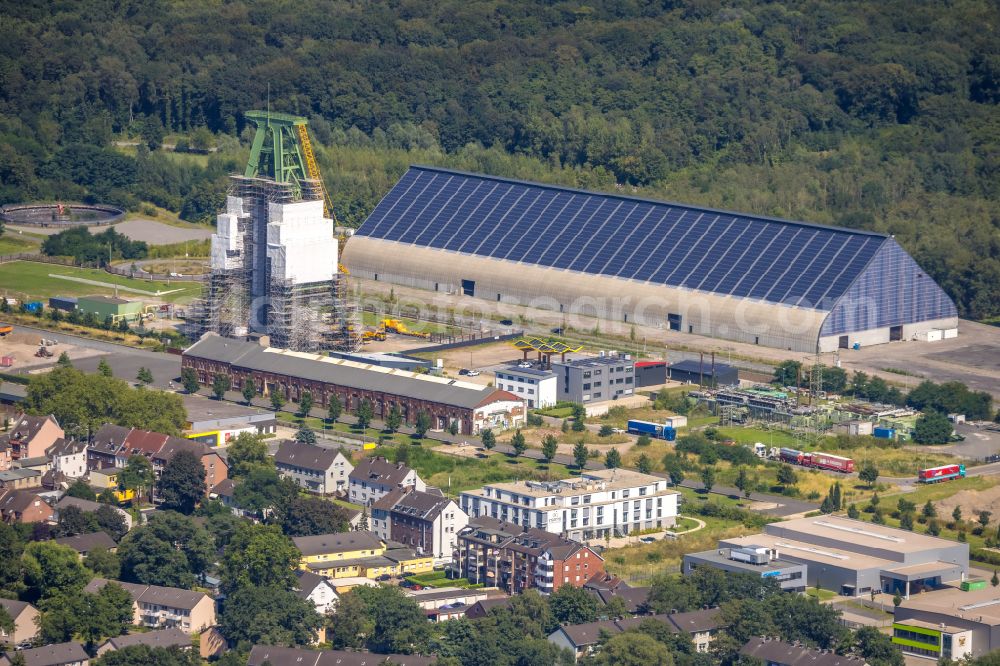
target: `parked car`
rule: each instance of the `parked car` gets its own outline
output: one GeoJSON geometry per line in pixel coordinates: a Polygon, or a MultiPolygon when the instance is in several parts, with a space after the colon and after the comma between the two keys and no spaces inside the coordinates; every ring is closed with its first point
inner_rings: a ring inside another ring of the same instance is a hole
{"type": "Polygon", "coordinates": [[[612,428],[612,434],[624,434],[626,431],[620,428],[612,428]]]}
{"type": "Polygon", "coordinates": [[[986,456],[985,461],[985,462],[989,463],[1000,462],[1000,454],[993,454],[986,456]]]}
{"type": "Polygon", "coordinates": [[[640,539],[640,542],[648,544],[653,543],[657,540],[656,539],[652,537],[648,536],[640,539]]]}
{"type": "Polygon", "coordinates": [[[466,376],[470,374],[470,370],[463,368],[458,371],[459,376],[466,376]]]}
{"type": "Polygon", "coordinates": [[[557,328],[552,328],[551,331],[554,334],[559,335],[563,334],[564,330],[562,327],[555,327],[557,328]]]}
{"type": "Polygon", "coordinates": [[[505,326],[511,326],[513,325],[513,321],[509,319],[504,319],[499,321],[500,325],[505,326]]]}
{"type": "Polygon", "coordinates": [[[518,364],[517,368],[523,368],[528,369],[533,367],[531,362],[529,361],[523,361],[519,363],[518,364]]]}
{"type": "Polygon", "coordinates": [[[473,377],[478,376],[480,375],[480,371],[476,370],[472,369],[474,370],[468,370],[466,373],[467,376],[473,377]]]}
{"type": "Polygon", "coordinates": [[[392,576],[389,574],[384,574],[379,576],[378,576],[376,580],[384,582],[392,579],[392,576]]]}

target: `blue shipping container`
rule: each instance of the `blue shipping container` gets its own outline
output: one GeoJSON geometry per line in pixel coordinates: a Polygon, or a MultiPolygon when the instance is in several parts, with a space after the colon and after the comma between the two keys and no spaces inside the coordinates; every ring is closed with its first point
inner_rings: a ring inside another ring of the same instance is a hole
{"type": "Polygon", "coordinates": [[[874,428],[873,435],[878,438],[882,438],[891,439],[895,437],[895,430],[890,428],[874,428]]]}
{"type": "Polygon", "coordinates": [[[41,311],[43,308],[43,303],[39,301],[31,302],[25,304],[25,309],[29,312],[35,313],[41,311]]]}

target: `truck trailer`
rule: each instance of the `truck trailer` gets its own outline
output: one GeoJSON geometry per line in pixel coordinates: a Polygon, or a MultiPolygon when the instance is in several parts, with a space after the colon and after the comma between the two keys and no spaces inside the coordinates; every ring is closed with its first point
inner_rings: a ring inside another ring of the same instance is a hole
{"type": "Polygon", "coordinates": [[[676,441],[676,430],[675,428],[651,422],[636,420],[629,420],[627,423],[627,432],[631,434],[640,435],[646,435],[652,438],[661,439],[668,441],[676,441]]]}

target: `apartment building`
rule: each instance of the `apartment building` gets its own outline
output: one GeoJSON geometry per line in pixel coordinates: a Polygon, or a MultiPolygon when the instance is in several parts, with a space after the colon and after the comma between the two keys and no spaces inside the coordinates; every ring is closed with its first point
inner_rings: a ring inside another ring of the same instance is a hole
{"type": "Polygon", "coordinates": [[[93,435],[87,448],[87,465],[90,470],[116,467],[119,453],[125,445],[126,440],[132,429],[112,424],[104,424],[93,435]]]}
{"type": "Polygon", "coordinates": [[[23,650],[5,655],[0,655],[0,666],[9,666],[13,664],[15,659],[20,658],[25,666],[89,666],[89,656],[80,643],[72,641],[70,642],[45,645],[40,647],[23,650]]]}
{"type": "Polygon", "coordinates": [[[556,374],[551,370],[534,367],[525,368],[511,365],[494,372],[496,387],[505,390],[515,395],[526,402],[529,409],[536,408],[545,408],[555,405],[558,400],[558,384],[556,374]]]}
{"type": "Polygon", "coordinates": [[[284,478],[289,478],[308,491],[324,495],[347,491],[350,473],[355,469],[351,462],[341,451],[291,440],[285,440],[280,443],[274,459],[277,472],[284,478]]]}
{"type": "Polygon", "coordinates": [[[292,538],[294,544],[301,554],[300,568],[331,579],[352,578],[356,577],[373,579],[383,576],[396,576],[406,573],[421,573],[433,570],[433,561],[430,556],[420,555],[402,545],[384,541],[370,531],[354,531],[342,533],[297,537],[292,538]]]}
{"type": "Polygon", "coordinates": [[[51,469],[56,472],[70,479],[77,479],[85,477],[88,471],[87,462],[87,447],[84,442],[59,438],[45,453],[51,460],[51,469]]]}
{"type": "Polygon", "coordinates": [[[536,589],[543,593],[552,593],[565,584],[581,587],[596,574],[604,574],[604,559],[587,546],[538,528],[528,528],[487,517],[470,520],[469,525],[458,534],[456,548],[453,554],[452,569],[472,582],[497,587],[509,594],[518,594],[530,589],[536,589]]]}
{"type": "Polygon", "coordinates": [[[490,517],[522,526],[548,531],[577,541],[608,536],[622,536],[636,530],[671,527],[677,522],[679,493],[669,488],[666,479],[625,469],[585,471],[578,478],[555,481],[523,481],[489,484],[480,489],[462,492],[460,499],[461,507],[471,518],[490,517]]]}
{"type": "Polygon", "coordinates": [[[159,474],[174,456],[181,451],[189,451],[200,459],[205,470],[206,489],[211,489],[222,481],[228,478],[228,466],[218,453],[209,446],[200,442],[180,438],[170,437],[159,451],[152,456],[151,460],[155,472],[159,474]]]}
{"type": "Polygon", "coordinates": [[[450,561],[457,541],[457,535],[468,523],[468,516],[453,499],[444,496],[439,489],[434,488],[426,492],[413,491],[403,494],[389,510],[389,533],[392,540],[414,549],[418,554],[429,555],[434,558],[435,564],[443,564],[450,561]]]}
{"type": "Polygon", "coordinates": [[[178,588],[128,583],[95,578],[86,587],[84,592],[95,593],[110,582],[120,585],[132,595],[134,606],[134,624],[156,629],[178,628],[187,634],[197,633],[216,624],[216,616],[215,601],[206,594],[178,588]]]}
{"type": "Polygon", "coordinates": [[[349,474],[349,497],[351,502],[359,505],[370,506],[386,494],[394,489],[410,487],[415,490],[426,491],[426,485],[416,472],[403,464],[390,462],[384,457],[376,456],[362,459],[349,474]]]}
{"type": "Polygon", "coordinates": [[[43,416],[33,416],[22,413],[15,418],[5,434],[0,435],[0,441],[9,446],[12,459],[16,460],[42,457],[49,448],[59,439],[65,437],[65,433],[53,415],[43,416]]]}

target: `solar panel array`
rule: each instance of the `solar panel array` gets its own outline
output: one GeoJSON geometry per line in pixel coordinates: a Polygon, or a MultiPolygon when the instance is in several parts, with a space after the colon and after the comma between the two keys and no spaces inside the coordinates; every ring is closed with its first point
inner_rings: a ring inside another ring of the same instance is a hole
{"type": "Polygon", "coordinates": [[[709,210],[694,207],[562,188],[426,167],[411,167],[379,204],[359,230],[358,235],[474,255],[787,304],[828,307],[843,294],[886,239],[880,235],[709,210]]]}

